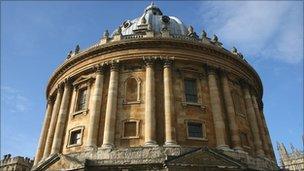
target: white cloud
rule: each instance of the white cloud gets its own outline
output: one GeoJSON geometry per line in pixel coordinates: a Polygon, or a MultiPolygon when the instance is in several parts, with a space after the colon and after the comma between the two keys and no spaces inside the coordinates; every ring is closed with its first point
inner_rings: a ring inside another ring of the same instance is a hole
{"type": "Polygon", "coordinates": [[[202,3],[201,14],[207,28],[214,33],[219,35],[220,40],[222,40],[226,48],[230,48],[235,45],[239,50],[244,52],[245,56],[278,59],[290,63],[299,63],[303,58],[303,2],[263,1],[224,2],[216,1],[214,2],[202,3]]]}
{"type": "Polygon", "coordinates": [[[20,113],[24,112],[28,110],[30,106],[30,102],[28,98],[23,95],[20,91],[12,87],[8,86],[1,86],[1,104],[3,105],[3,109],[4,108],[10,112],[15,113],[20,113]]]}

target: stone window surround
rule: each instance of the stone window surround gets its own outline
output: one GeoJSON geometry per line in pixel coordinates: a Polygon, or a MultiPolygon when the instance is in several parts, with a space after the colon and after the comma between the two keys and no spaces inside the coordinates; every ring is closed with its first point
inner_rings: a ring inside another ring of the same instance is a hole
{"type": "Polygon", "coordinates": [[[132,119],[126,119],[122,121],[122,128],[121,139],[135,139],[140,138],[139,131],[140,131],[139,129],[140,125],[140,121],[139,119],[135,119],[131,118],[132,119]],[[124,135],[125,131],[125,123],[127,122],[136,122],[136,136],[130,136],[128,137],[124,135]]]}
{"type": "MultiPolygon", "coordinates": [[[[245,136],[246,134],[246,136],[248,143],[248,147],[247,145],[243,145],[243,142],[240,143],[242,143],[242,147],[248,150],[251,150],[250,143],[248,135],[249,135],[247,132],[241,131],[239,133],[240,139],[241,137],[242,132],[245,136]]],[[[243,140],[241,140],[241,141],[242,141],[243,140]]]]}
{"type": "Polygon", "coordinates": [[[135,76],[132,75],[130,76],[129,77],[125,79],[124,84],[124,93],[123,91],[124,95],[123,102],[124,105],[139,104],[141,103],[141,79],[135,76]],[[133,78],[137,81],[137,100],[135,101],[127,101],[126,97],[127,95],[127,81],[130,79],[133,78]]]}
{"type": "Polygon", "coordinates": [[[206,125],[205,121],[192,119],[187,119],[185,120],[186,130],[186,137],[187,135],[186,139],[191,140],[207,141],[208,141],[206,131],[206,125]],[[196,137],[189,137],[188,127],[188,123],[190,122],[202,124],[202,132],[203,136],[202,138],[196,137]]]}
{"type": "Polygon", "coordinates": [[[84,114],[84,115],[88,114],[89,110],[90,96],[91,92],[91,88],[94,78],[90,75],[88,76],[82,76],[76,80],[73,84],[74,89],[72,97],[73,98],[72,100],[73,102],[71,108],[71,116],[75,117],[77,115],[84,114]],[[80,89],[87,89],[86,101],[86,105],[84,109],[82,110],[76,111],[78,98],[79,96],[78,94],[80,89]]]}
{"type": "Polygon", "coordinates": [[[184,92],[180,93],[182,94],[182,105],[184,108],[188,106],[196,106],[200,107],[204,112],[206,108],[202,101],[202,97],[201,82],[200,80],[204,78],[202,78],[202,73],[193,70],[185,69],[182,68],[182,69],[177,70],[181,73],[180,74],[182,80],[181,89],[184,92]],[[186,101],[185,88],[185,79],[191,79],[196,80],[197,90],[197,103],[189,102],[186,101]]]}
{"type": "Polygon", "coordinates": [[[83,142],[83,135],[85,127],[83,126],[78,126],[71,128],[69,131],[68,140],[67,138],[66,148],[70,148],[80,146],[82,146],[83,142]],[[80,130],[80,136],[81,134],[80,143],[76,144],[74,144],[70,145],[70,141],[72,133],[72,132],[77,131],[80,130]]]}
{"type": "Polygon", "coordinates": [[[244,110],[244,113],[241,113],[236,110],[237,109],[235,99],[237,95],[237,98],[239,98],[239,101],[240,105],[239,103],[240,106],[238,107],[242,108],[243,105],[243,107],[245,106],[245,102],[242,93],[241,95],[237,89],[232,89],[231,92],[233,98],[233,102],[235,110],[235,113],[236,115],[245,119],[247,119],[246,113],[246,109],[241,109],[239,110],[244,110]]]}

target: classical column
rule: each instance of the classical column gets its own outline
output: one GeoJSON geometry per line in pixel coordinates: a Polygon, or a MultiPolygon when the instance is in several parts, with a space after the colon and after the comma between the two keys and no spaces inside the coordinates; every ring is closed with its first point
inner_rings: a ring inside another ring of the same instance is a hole
{"type": "Polygon", "coordinates": [[[218,150],[219,149],[227,149],[230,148],[226,145],[225,140],[225,125],[222,114],[222,108],[221,103],[218,86],[217,85],[217,78],[216,73],[213,68],[209,68],[208,75],[208,80],[210,95],[211,107],[213,116],[213,120],[215,129],[216,142],[218,150]]]}
{"type": "Polygon", "coordinates": [[[97,146],[98,131],[99,127],[99,123],[101,112],[102,93],[103,87],[103,78],[104,80],[102,69],[103,68],[99,67],[97,69],[94,87],[93,90],[92,99],[92,103],[90,116],[87,141],[87,146],[90,147],[96,148],[97,146]]]}
{"type": "Polygon", "coordinates": [[[260,136],[262,141],[262,146],[265,154],[267,155],[269,152],[269,148],[267,139],[264,128],[263,122],[261,116],[261,115],[258,105],[257,100],[255,95],[252,95],[252,100],[256,116],[258,124],[260,136]]]}
{"type": "Polygon", "coordinates": [[[223,71],[221,75],[221,80],[224,98],[225,103],[225,107],[227,112],[228,117],[226,118],[228,119],[230,132],[232,145],[235,150],[240,150],[242,151],[240,138],[238,126],[236,122],[234,105],[232,97],[230,88],[229,87],[229,83],[226,72],[225,74],[223,71]]]}
{"type": "Polygon", "coordinates": [[[248,119],[249,119],[250,126],[253,134],[254,144],[256,151],[257,155],[263,156],[264,154],[263,150],[262,149],[262,145],[260,137],[259,130],[255,113],[254,108],[252,103],[252,99],[247,85],[244,85],[243,88],[245,99],[246,106],[248,119]]]}
{"type": "Polygon", "coordinates": [[[116,115],[117,107],[117,102],[118,86],[118,82],[119,72],[118,63],[112,63],[111,67],[109,84],[107,101],[105,119],[104,132],[102,148],[113,148],[114,146],[115,126],[116,115]]]}
{"type": "Polygon", "coordinates": [[[64,88],[63,95],[62,99],[58,116],[58,120],[56,126],[53,143],[52,145],[51,154],[59,153],[62,145],[63,143],[64,132],[66,125],[68,117],[69,106],[71,93],[71,85],[70,80],[66,79],[64,82],[64,88]]]}
{"type": "Polygon", "coordinates": [[[63,89],[62,84],[59,84],[57,89],[57,93],[53,109],[51,119],[50,125],[48,130],[47,137],[45,144],[45,147],[43,155],[43,159],[45,159],[49,156],[53,142],[53,139],[56,127],[57,119],[60,106],[62,99],[62,93],[63,89]]]}
{"type": "Polygon", "coordinates": [[[268,149],[269,149],[268,154],[269,158],[274,159],[272,160],[276,160],[275,157],[275,156],[271,140],[268,129],[264,115],[263,110],[263,104],[262,104],[260,113],[261,113],[263,124],[264,129],[267,141],[268,149]]]}
{"type": "Polygon", "coordinates": [[[145,127],[145,146],[156,146],[157,144],[155,140],[156,136],[155,132],[156,128],[155,113],[155,89],[154,70],[154,63],[153,59],[151,59],[147,58],[149,59],[144,59],[146,63],[146,81],[145,100],[145,119],[144,123],[145,127]]]}
{"type": "Polygon", "coordinates": [[[165,145],[168,146],[176,146],[176,142],[174,122],[175,118],[174,117],[175,113],[174,112],[174,101],[173,96],[172,77],[171,72],[172,60],[168,59],[166,59],[164,65],[163,75],[164,83],[164,104],[165,124],[165,145]]]}
{"type": "Polygon", "coordinates": [[[50,96],[47,101],[47,106],[44,120],[40,136],[39,140],[38,147],[35,158],[34,165],[35,165],[40,161],[43,156],[43,152],[45,147],[45,144],[51,120],[51,116],[53,108],[53,100],[50,96]]]}

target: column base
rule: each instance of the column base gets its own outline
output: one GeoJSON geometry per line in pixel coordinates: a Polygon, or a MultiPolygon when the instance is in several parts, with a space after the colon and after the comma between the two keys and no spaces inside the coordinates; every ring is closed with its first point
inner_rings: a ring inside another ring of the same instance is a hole
{"type": "Polygon", "coordinates": [[[99,149],[96,147],[98,146],[92,146],[94,145],[90,146],[86,146],[85,149],[87,151],[91,151],[99,149]]]}
{"type": "Polygon", "coordinates": [[[234,150],[235,151],[239,153],[247,154],[248,153],[244,151],[242,147],[235,147],[234,150]]]}
{"type": "Polygon", "coordinates": [[[106,143],[108,144],[102,144],[102,147],[100,148],[105,149],[113,149],[114,148],[114,144],[106,143]]]}
{"type": "Polygon", "coordinates": [[[230,149],[228,145],[220,145],[216,147],[218,150],[231,151],[232,151],[234,150],[230,149]]]}
{"type": "Polygon", "coordinates": [[[177,145],[175,141],[167,141],[169,142],[164,142],[166,143],[162,146],[165,147],[180,147],[180,145],[177,145]]]}
{"type": "Polygon", "coordinates": [[[144,147],[158,147],[158,143],[157,145],[156,141],[147,141],[146,143],[145,141],[144,147]]]}

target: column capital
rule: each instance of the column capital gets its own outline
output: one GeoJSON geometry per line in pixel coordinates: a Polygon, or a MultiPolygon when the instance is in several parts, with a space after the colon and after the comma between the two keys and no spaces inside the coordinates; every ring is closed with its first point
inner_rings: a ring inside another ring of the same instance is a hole
{"type": "Polygon", "coordinates": [[[174,57],[164,57],[163,59],[162,57],[163,63],[163,67],[166,68],[170,68],[172,66],[174,59],[174,57]]]}
{"type": "Polygon", "coordinates": [[[205,64],[206,72],[207,70],[208,75],[214,75],[218,73],[220,69],[218,67],[205,64]]]}
{"type": "Polygon", "coordinates": [[[53,96],[49,96],[47,99],[47,104],[53,104],[54,100],[54,97],[53,96]]]}
{"type": "Polygon", "coordinates": [[[102,64],[98,64],[92,67],[93,71],[97,74],[104,74],[105,66],[107,64],[103,63],[100,63],[102,64]]]}
{"type": "Polygon", "coordinates": [[[148,67],[153,67],[155,63],[155,62],[157,59],[157,57],[156,56],[152,56],[150,57],[144,57],[142,58],[147,68],[148,67]]]}
{"type": "Polygon", "coordinates": [[[113,71],[118,71],[119,69],[119,65],[120,61],[118,60],[112,60],[108,63],[110,66],[110,70],[113,71]]]}

